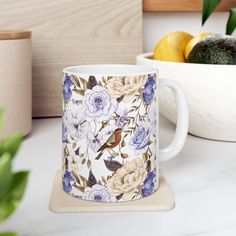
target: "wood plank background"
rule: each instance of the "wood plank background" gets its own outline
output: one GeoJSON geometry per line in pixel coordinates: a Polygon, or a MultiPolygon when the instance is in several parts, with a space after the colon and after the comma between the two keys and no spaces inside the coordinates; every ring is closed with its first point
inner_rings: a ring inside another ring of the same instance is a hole
{"type": "MultiPolygon", "coordinates": [[[[201,11],[202,9],[203,0],[143,0],[143,11],[148,12],[192,12],[201,11]]],[[[222,0],[222,1],[219,6],[218,5],[217,11],[227,11],[231,8],[235,6],[236,6],[236,0],[222,0]]]]}
{"type": "Polygon", "coordinates": [[[52,116],[61,116],[62,79],[63,76],[62,69],[68,66],[84,64],[107,63],[135,63],[135,57],[142,52],[142,0],[136,0],[50,0],[0,0],[0,29],[24,29],[32,31],[33,61],[33,117],[52,116]]]}

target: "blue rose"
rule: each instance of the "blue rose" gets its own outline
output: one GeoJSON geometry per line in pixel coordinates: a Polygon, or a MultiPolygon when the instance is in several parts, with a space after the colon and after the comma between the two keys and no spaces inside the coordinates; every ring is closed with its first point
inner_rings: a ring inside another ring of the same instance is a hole
{"type": "Polygon", "coordinates": [[[134,147],[133,148],[138,151],[145,151],[148,145],[150,136],[150,131],[148,127],[139,127],[134,133],[131,139],[130,145],[134,147]]]}
{"type": "Polygon", "coordinates": [[[154,88],[156,83],[156,79],[155,81],[154,76],[149,75],[146,83],[144,87],[143,96],[144,101],[146,104],[150,104],[152,102],[155,92],[154,88]]]}
{"type": "Polygon", "coordinates": [[[63,91],[64,101],[67,102],[69,101],[72,95],[72,92],[71,87],[74,85],[71,79],[71,76],[66,75],[65,78],[64,82],[63,91]]]}
{"type": "Polygon", "coordinates": [[[91,187],[87,187],[84,191],[82,198],[86,200],[100,202],[110,202],[111,200],[110,194],[109,193],[106,187],[103,186],[98,184],[96,184],[91,187]]]}
{"type": "Polygon", "coordinates": [[[74,182],[73,178],[71,174],[71,172],[67,171],[65,171],[63,178],[63,188],[65,192],[71,192],[72,190],[72,183],[74,182]]]}
{"type": "Polygon", "coordinates": [[[109,94],[106,88],[99,85],[95,85],[92,89],[89,89],[85,91],[83,102],[84,104],[84,111],[86,115],[86,119],[90,119],[94,120],[94,119],[98,122],[108,121],[116,110],[117,110],[118,104],[116,99],[112,99],[109,94]]]}
{"type": "Polygon", "coordinates": [[[144,179],[144,183],[142,187],[142,192],[144,197],[146,197],[153,193],[154,186],[154,182],[156,178],[156,174],[153,172],[149,172],[145,180],[144,179]]]}

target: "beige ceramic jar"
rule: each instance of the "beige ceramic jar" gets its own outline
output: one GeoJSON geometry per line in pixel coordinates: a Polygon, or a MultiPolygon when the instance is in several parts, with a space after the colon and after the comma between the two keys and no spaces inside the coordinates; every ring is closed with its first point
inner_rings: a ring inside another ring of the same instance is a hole
{"type": "Polygon", "coordinates": [[[2,138],[16,132],[20,132],[24,135],[28,134],[31,130],[32,124],[32,68],[31,45],[31,32],[27,31],[0,31],[0,108],[3,108],[5,111],[5,115],[4,130],[0,133],[0,137],[2,138]]]}

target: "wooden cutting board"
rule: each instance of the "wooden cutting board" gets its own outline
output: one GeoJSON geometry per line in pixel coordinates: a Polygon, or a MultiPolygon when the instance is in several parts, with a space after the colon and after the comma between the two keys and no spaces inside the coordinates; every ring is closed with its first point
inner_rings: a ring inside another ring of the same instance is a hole
{"type": "Polygon", "coordinates": [[[0,0],[0,29],[26,29],[32,31],[33,49],[33,117],[56,116],[61,115],[62,79],[62,69],[68,66],[84,64],[105,63],[135,63],[135,55],[142,53],[142,0],[136,0],[50,0],[52,1],[44,0],[0,0]]]}

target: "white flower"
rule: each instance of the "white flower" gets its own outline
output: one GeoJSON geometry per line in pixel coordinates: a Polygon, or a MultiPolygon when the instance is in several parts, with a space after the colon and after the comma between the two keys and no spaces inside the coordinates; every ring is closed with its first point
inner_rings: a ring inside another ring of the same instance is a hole
{"type": "Polygon", "coordinates": [[[86,122],[86,118],[83,113],[82,110],[82,106],[79,106],[75,104],[73,104],[66,110],[65,115],[67,126],[67,134],[69,134],[74,140],[78,140],[86,136],[88,129],[88,123],[86,122]]]}
{"type": "Polygon", "coordinates": [[[103,134],[99,133],[95,136],[92,132],[89,132],[87,137],[88,139],[88,146],[95,152],[97,152],[100,147],[101,147],[102,143],[102,135],[103,134]]]}
{"type": "Polygon", "coordinates": [[[89,89],[85,91],[83,103],[84,103],[84,111],[87,117],[87,119],[94,119],[99,122],[106,121],[108,121],[116,110],[118,106],[118,101],[117,103],[116,99],[112,99],[108,93],[107,89],[101,86],[97,85],[92,88],[92,90],[89,89]]]}
{"type": "Polygon", "coordinates": [[[69,166],[70,171],[73,171],[77,173],[79,171],[83,169],[82,161],[83,159],[84,158],[80,157],[80,149],[79,144],[72,144],[68,143],[67,146],[68,154],[69,154],[67,158],[69,166]]]}

